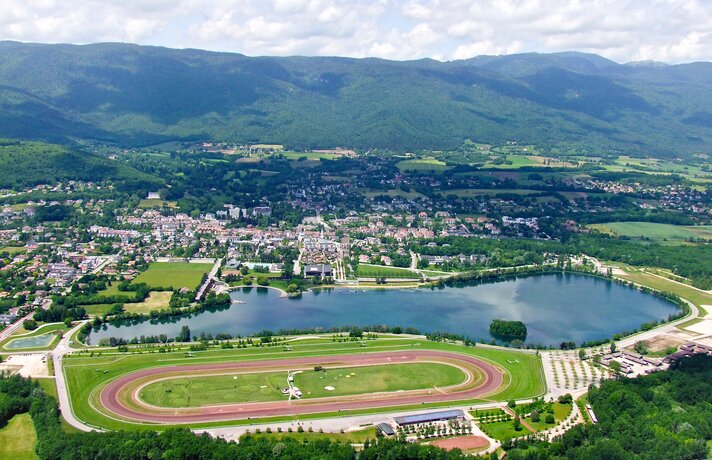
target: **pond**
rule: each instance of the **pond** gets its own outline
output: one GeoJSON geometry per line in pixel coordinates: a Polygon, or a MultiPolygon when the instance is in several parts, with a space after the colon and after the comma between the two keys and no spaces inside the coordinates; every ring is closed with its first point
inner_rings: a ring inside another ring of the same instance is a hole
{"type": "Polygon", "coordinates": [[[583,342],[607,338],[619,332],[637,329],[642,323],[663,319],[679,311],[677,307],[664,299],[601,278],[572,274],[547,274],[499,280],[494,282],[437,289],[357,289],[339,288],[306,292],[298,298],[283,298],[276,289],[250,288],[231,292],[232,299],[245,303],[235,303],[228,309],[212,312],[202,312],[191,317],[165,321],[147,321],[130,325],[107,325],[90,336],[91,343],[96,344],[100,339],[112,337],[128,339],[135,337],[165,334],[169,337],[177,336],[182,326],[188,325],[192,335],[226,333],[245,336],[265,330],[300,329],[323,327],[386,325],[416,328],[423,333],[439,331],[465,335],[475,340],[482,338],[490,340],[488,329],[492,318],[524,321],[528,329],[527,344],[556,345],[563,341],[583,342]]]}
{"type": "Polygon", "coordinates": [[[20,338],[14,339],[7,343],[4,347],[7,349],[18,349],[41,348],[48,347],[53,341],[56,337],[56,333],[50,333],[24,338],[20,338]]]}

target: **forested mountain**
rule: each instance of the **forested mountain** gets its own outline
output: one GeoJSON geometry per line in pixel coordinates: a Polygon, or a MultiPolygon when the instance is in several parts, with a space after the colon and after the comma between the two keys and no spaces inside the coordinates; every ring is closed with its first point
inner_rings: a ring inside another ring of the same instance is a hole
{"type": "Polygon", "coordinates": [[[458,146],[466,139],[496,143],[512,140],[555,148],[576,148],[583,152],[615,151],[662,156],[683,156],[710,149],[712,133],[712,62],[669,66],[650,63],[618,64],[598,56],[578,53],[526,54],[448,62],[425,60],[401,62],[383,60],[318,57],[251,57],[235,54],[118,44],[72,45],[47,45],[0,42],[0,136],[66,142],[84,138],[130,146],[154,144],[165,141],[207,139],[246,142],[278,142],[293,147],[334,147],[410,149],[450,149],[458,146]]]}

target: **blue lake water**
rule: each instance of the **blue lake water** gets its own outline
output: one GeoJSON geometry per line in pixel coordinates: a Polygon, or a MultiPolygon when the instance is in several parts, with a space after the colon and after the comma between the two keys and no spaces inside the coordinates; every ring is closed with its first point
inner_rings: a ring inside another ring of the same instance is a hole
{"type": "Polygon", "coordinates": [[[183,325],[189,326],[192,335],[226,333],[245,336],[265,330],[300,329],[323,327],[386,325],[417,328],[422,332],[448,332],[467,336],[475,340],[490,339],[488,328],[492,319],[521,320],[528,326],[527,343],[556,345],[563,341],[583,342],[607,338],[616,333],[638,328],[642,323],[665,318],[678,311],[674,305],[655,296],[596,277],[568,274],[548,274],[518,278],[511,278],[490,283],[435,289],[404,289],[352,290],[345,288],[308,292],[297,298],[282,298],[276,289],[254,288],[232,292],[233,299],[242,301],[223,311],[207,312],[171,321],[145,321],[138,324],[118,326],[108,325],[89,336],[92,344],[103,338],[114,337],[128,339],[135,337],[164,334],[175,338],[183,325]]]}

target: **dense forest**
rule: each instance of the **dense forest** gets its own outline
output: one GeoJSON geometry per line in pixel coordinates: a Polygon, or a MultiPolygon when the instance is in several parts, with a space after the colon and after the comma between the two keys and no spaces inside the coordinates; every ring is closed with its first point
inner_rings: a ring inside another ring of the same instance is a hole
{"type": "Polygon", "coordinates": [[[598,388],[591,388],[588,397],[598,419],[598,424],[579,426],[569,431],[559,440],[553,443],[522,442],[510,449],[507,458],[511,460],[557,459],[586,460],[592,459],[609,460],[651,460],[668,459],[691,460],[709,458],[712,435],[712,358],[700,355],[682,360],[675,369],[633,379],[607,380],[598,388]]]}
{"type": "Polygon", "coordinates": [[[9,140],[0,140],[0,188],[17,189],[43,184],[53,185],[57,182],[72,180],[91,182],[113,181],[116,188],[121,191],[147,190],[159,187],[162,181],[138,171],[127,165],[85,152],[80,152],[61,146],[37,142],[29,142],[9,140]]]}

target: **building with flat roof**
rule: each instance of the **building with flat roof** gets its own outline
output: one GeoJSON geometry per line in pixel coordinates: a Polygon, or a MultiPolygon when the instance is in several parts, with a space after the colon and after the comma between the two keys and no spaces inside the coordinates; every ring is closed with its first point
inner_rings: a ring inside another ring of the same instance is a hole
{"type": "Polygon", "coordinates": [[[445,411],[441,411],[405,416],[394,418],[395,423],[401,426],[434,422],[439,421],[447,421],[457,419],[462,419],[466,416],[462,410],[447,410],[445,411]]]}

